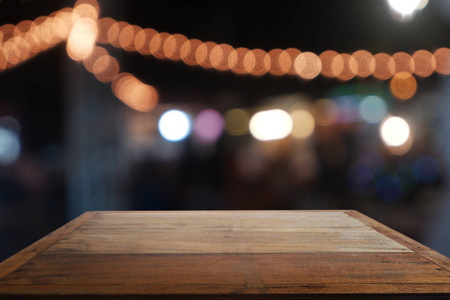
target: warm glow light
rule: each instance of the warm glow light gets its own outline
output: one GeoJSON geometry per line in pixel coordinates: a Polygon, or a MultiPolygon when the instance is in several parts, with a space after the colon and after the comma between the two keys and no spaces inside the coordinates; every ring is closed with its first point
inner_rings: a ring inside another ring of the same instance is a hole
{"type": "Polygon", "coordinates": [[[125,28],[131,24],[125,23],[127,22],[119,21],[121,22],[116,22],[111,24],[108,30],[107,35],[108,42],[113,46],[117,48],[121,47],[119,38],[120,36],[121,31],[125,28]]]}
{"type": "Polygon", "coordinates": [[[137,79],[132,75],[128,73],[121,73],[116,76],[113,80],[112,85],[112,90],[115,95],[118,98],[127,105],[132,108],[139,111],[148,111],[154,108],[158,100],[158,96],[156,90],[151,86],[143,83],[137,79]]]}
{"type": "Polygon", "coordinates": [[[117,23],[114,19],[110,18],[102,18],[97,21],[98,28],[98,32],[97,41],[104,44],[110,42],[108,38],[108,33],[110,29],[113,25],[117,23]]]}
{"type": "Polygon", "coordinates": [[[163,46],[166,40],[169,36],[172,36],[170,34],[166,32],[161,32],[163,33],[159,33],[152,37],[149,44],[150,50],[153,56],[157,57],[155,58],[163,59],[167,58],[167,57],[164,52],[164,48],[163,46]]]}
{"type": "Polygon", "coordinates": [[[136,51],[136,47],[134,42],[136,36],[142,29],[141,27],[134,25],[129,25],[124,28],[123,28],[119,34],[119,43],[122,48],[127,51],[136,51]]]}
{"type": "Polygon", "coordinates": [[[369,52],[364,50],[360,50],[355,52],[352,56],[355,60],[357,64],[357,68],[356,75],[360,77],[366,77],[372,75],[375,69],[376,64],[375,63],[375,59],[373,55],[369,52]]]}
{"type": "Polygon", "coordinates": [[[180,141],[186,138],[189,134],[191,130],[191,124],[190,120],[188,116],[185,112],[178,110],[169,110],[162,115],[160,119],[158,124],[158,128],[160,133],[163,138],[169,141],[180,141]]]}
{"type": "MultiPolygon", "coordinates": [[[[95,63],[100,57],[109,55],[108,54],[108,52],[102,47],[94,47],[91,53],[88,57],[83,60],[83,63],[85,67],[89,72],[94,73],[94,65],[95,63]]],[[[100,67],[98,64],[97,68],[100,67]]],[[[106,69],[106,65],[105,63],[105,67],[106,69]]]]}
{"type": "Polygon", "coordinates": [[[250,74],[258,76],[266,74],[270,68],[271,63],[270,58],[266,52],[260,49],[254,49],[247,53],[244,58],[244,62],[243,63],[246,70],[250,74]]]}
{"type": "Polygon", "coordinates": [[[249,128],[249,124],[250,118],[248,114],[245,110],[241,109],[233,109],[226,112],[224,117],[225,121],[225,129],[228,134],[237,136],[242,135],[248,133],[249,128]]]}
{"type": "Polygon", "coordinates": [[[214,142],[219,139],[223,131],[224,125],[224,119],[220,113],[212,109],[207,109],[200,112],[196,117],[194,121],[194,133],[196,138],[202,142],[209,143],[214,142]]]}
{"type": "Polygon", "coordinates": [[[401,155],[405,154],[411,149],[413,142],[411,135],[409,135],[407,140],[402,144],[398,146],[396,146],[386,145],[388,149],[392,154],[397,155],[401,155]]]}
{"type": "Polygon", "coordinates": [[[70,57],[74,60],[78,61],[87,58],[91,53],[94,47],[98,32],[96,22],[91,19],[85,18],[78,20],[74,25],[69,35],[66,47],[67,52],[70,57]]]}
{"type": "Polygon", "coordinates": [[[291,117],[293,122],[293,128],[291,134],[293,136],[297,138],[306,138],[310,136],[313,132],[315,127],[315,122],[313,117],[311,113],[305,110],[299,109],[300,110],[296,110],[291,113],[291,117]]]}
{"type": "Polygon", "coordinates": [[[180,53],[181,58],[185,64],[192,66],[197,65],[198,65],[198,62],[196,56],[196,52],[199,47],[203,44],[203,42],[197,39],[192,39],[187,41],[181,46],[180,53]]]}
{"type": "Polygon", "coordinates": [[[385,53],[379,53],[374,56],[376,65],[373,74],[376,78],[383,80],[385,80],[391,78],[394,74],[396,70],[395,69],[396,65],[392,57],[385,53]]]}
{"type": "Polygon", "coordinates": [[[304,52],[297,56],[294,62],[295,70],[299,76],[305,79],[311,79],[316,77],[321,71],[322,66],[320,58],[315,54],[311,52],[304,52]]]}
{"type": "Polygon", "coordinates": [[[392,9],[403,16],[411,15],[413,13],[418,9],[421,4],[421,0],[387,0],[388,3],[392,9]]]}
{"type": "Polygon", "coordinates": [[[210,60],[213,67],[218,70],[229,70],[230,68],[228,61],[229,56],[234,49],[233,47],[227,44],[221,44],[214,47],[211,51],[210,56],[210,60]]]}
{"type": "Polygon", "coordinates": [[[298,74],[295,67],[295,63],[294,63],[297,57],[302,53],[299,49],[293,48],[289,48],[285,50],[285,53],[289,55],[290,59],[290,64],[287,74],[294,75],[298,75],[298,74]]]}
{"type": "Polygon", "coordinates": [[[322,69],[321,71],[322,75],[329,77],[335,77],[342,72],[343,68],[343,61],[339,54],[337,52],[330,50],[323,52],[319,57],[321,61],[322,65],[322,69]],[[334,68],[333,70],[333,62],[335,58],[337,60],[334,66],[335,70],[334,68]]]}
{"type": "Polygon", "coordinates": [[[388,146],[392,146],[394,147],[403,145],[408,139],[410,135],[410,129],[408,123],[403,119],[399,117],[388,117],[381,125],[380,132],[383,140],[388,146]]]}
{"type": "Polygon", "coordinates": [[[217,46],[217,44],[213,42],[207,42],[202,44],[197,48],[195,56],[199,65],[204,68],[211,68],[213,67],[211,63],[210,56],[211,51],[217,46]]]}
{"type": "Polygon", "coordinates": [[[377,123],[382,121],[386,117],[387,113],[387,106],[384,100],[377,96],[366,96],[361,102],[359,108],[359,113],[362,119],[368,123],[377,123]]]}
{"type": "Polygon", "coordinates": [[[292,63],[292,61],[289,54],[285,51],[280,49],[274,49],[270,51],[269,51],[268,55],[270,59],[271,62],[269,72],[270,73],[278,76],[286,74],[290,68],[292,63]]]}
{"type": "Polygon", "coordinates": [[[404,52],[398,52],[393,55],[392,58],[394,61],[396,66],[395,71],[397,73],[401,72],[412,73],[414,72],[415,66],[414,61],[410,55],[404,52]]]}
{"type": "Polygon", "coordinates": [[[230,67],[232,71],[238,74],[244,74],[248,73],[244,65],[244,59],[246,55],[250,52],[250,50],[246,48],[236,48],[230,55],[228,61],[230,67]]]}
{"type": "Polygon", "coordinates": [[[414,73],[419,76],[426,77],[430,75],[435,71],[436,65],[436,60],[432,53],[428,51],[424,50],[419,50],[414,53],[412,57],[414,61],[415,67],[414,73]]]}
{"type": "MultiPolygon", "coordinates": [[[[111,81],[118,75],[119,71],[119,65],[116,59],[115,58],[108,55],[109,56],[102,56],[100,57],[94,62],[93,69],[94,76],[100,81],[103,82],[107,82],[111,81]]],[[[155,97],[156,100],[158,96],[157,97],[156,91],[152,91],[153,95],[150,97],[155,97]]]]}
{"type": "Polygon", "coordinates": [[[138,52],[144,55],[149,55],[151,54],[150,45],[150,41],[154,36],[158,34],[158,32],[152,29],[148,28],[146,29],[141,30],[136,34],[134,42],[136,49],[138,52]]]}
{"type": "Polygon", "coordinates": [[[401,72],[395,74],[390,83],[390,88],[391,92],[397,99],[401,100],[405,100],[409,99],[416,93],[417,89],[417,83],[413,75],[409,73],[405,72],[401,72]]]}
{"type": "Polygon", "coordinates": [[[353,78],[355,76],[358,71],[358,66],[357,62],[355,58],[349,54],[344,53],[339,56],[338,56],[334,59],[332,64],[332,68],[336,73],[337,78],[341,79],[342,80],[349,80],[353,78]],[[342,69],[342,70],[339,74],[337,71],[338,69],[342,69]]]}
{"type": "Polygon", "coordinates": [[[450,74],[450,49],[446,48],[439,48],[434,54],[434,55],[436,62],[436,72],[446,75],[450,74]]]}
{"type": "Polygon", "coordinates": [[[275,140],[284,138],[290,134],[293,127],[293,123],[290,115],[286,112],[280,109],[273,109],[275,110],[270,110],[258,112],[251,118],[249,126],[250,131],[253,136],[257,139],[263,141],[275,140]]]}
{"type": "Polygon", "coordinates": [[[175,34],[168,37],[167,38],[164,43],[163,47],[163,51],[164,53],[167,57],[168,58],[172,60],[180,60],[181,56],[180,51],[183,44],[188,40],[184,35],[179,34],[175,34]]]}

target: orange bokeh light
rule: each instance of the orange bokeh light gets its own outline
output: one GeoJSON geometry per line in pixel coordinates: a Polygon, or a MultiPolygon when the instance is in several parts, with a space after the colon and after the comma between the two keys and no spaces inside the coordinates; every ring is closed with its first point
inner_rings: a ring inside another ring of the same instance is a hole
{"type": "Polygon", "coordinates": [[[122,48],[127,51],[136,51],[136,47],[134,41],[135,41],[135,37],[142,29],[142,28],[136,25],[129,25],[124,28],[121,31],[119,35],[119,43],[122,48]]]}
{"type": "Polygon", "coordinates": [[[196,56],[196,52],[199,47],[203,44],[203,42],[197,39],[190,39],[183,44],[180,49],[180,56],[184,63],[191,66],[198,65],[198,62],[196,56]]]}
{"type": "Polygon", "coordinates": [[[82,1],[77,1],[77,3],[79,4],[75,4],[73,12],[72,17],[74,23],[79,19],[86,18],[94,20],[98,19],[99,12],[97,8],[90,4],[86,3],[78,3],[82,1]]]}
{"type": "Polygon", "coordinates": [[[266,74],[270,68],[271,62],[270,58],[267,53],[263,50],[259,49],[253,49],[245,55],[243,64],[247,71],[251,74],[256,76],[260,76],[266,74]]]}
{"type": "Polygon", "coordinates": [[[16,25],[14,31],[14,36],[16,37],[23,33],[24,33],[28,32],[31,28],[34,22],[30,20],[24,20],[16,25]]]}
{"type": "Polygon", "coordinates": [[[167,57],[168,58],[172,60],[180,60],[181,56],[180,51],[183,44],[188,40],[184,35],[180,34],[175,34],[168,36],[164,43],[163,47],[163,51],[164,53],[167,57]]]}
{"type": "Polygon", "coordinates": [[[210,56],[211,51],[217,46],[217,44],[213,42],[205,42],[198,47],[196,51],[195,56],[199,65],[204,68],[211,68],[213,67],[211,63],[210,56]]]}
{"type": "Polygon", "coordinates": [[[342,80],[349,80],[353,78],[356,74],[358,71],[358,65],[356,60],[352,55],[345,53],[343,53],[333,59],[332,66],[332,70],[336,72],[336,77],[342,80]],[[338,71],[336,71],[340,69],[342,69],[342,70],[339,74],[338,71]]]}
{"type": "Polygon", "coordinates": [[[134,42],[137,51],[142,54],[145,55],[149,55],[151,54],[150,47],[150,41],[154,36],[158,34],[159,33],[155,30],[148,28],[146,29],[141,30],[136,34],[134,42]]]}
{"type": "Polygon", "coordinates": [[[446,75],[450,74],[450,49],[446,48],[441,48],[437,50],[436,50],[434,54],[434,55],[436,62],[436,72],[446,75]]]}
{"type": "Polygon", "coordinates": [[[410,73],[410,74],[414,73],[415,66],[413,58],[407,53],[403,52],[398,52],[393,55],[392,58],[394,60],[396,68],[396,73],[403,72],[410,73]]]}
{"type": "Polygon", "coordinates": [[[5,24],[0,27],[1,36],[2,38],[0,42],[0,44],[5,42],[14,37],[15,26],[11,24],[5,24]]]}
{"type": "Polygon", "coordinates": [[[322,65],[322,67],[321,74],[327,77],[335,77],[342,72],[343,68],[343,61],[341,57],[340,58],[340,54],[335,51],[329,50],[326,51],[319,55],[322,65]],[[334,65],[335,69],[333,69],[333,62],[335,59],[337,60],[334,65]]]}
{"type": "Polygon", "coordinates": [[[94,76],[100,81],[103,82],[108,82],[114,79],[115,77],[119,72],[119,65],[117,61],[114,57],[108,56],[101,56],[94,62],[93,69],[94,76]]]}
{"type": "Polygon", "coordinates": [[[400,72],[395,74],[390,83],[390,88],[391,92],[397,99],[401,100],[405,100],[409,99],[416,93],[417,89],[417,83],[413,75],[408,72],[400,72]]]}
{"type": "Polygon", "coordinates": [[[269,71],[272,75],[276,75],[278,76],[283,75],[287,73],[291,66],[292,62],[290,55],[285,51],[281,49],[274,49],[270,51],[269,51],[268,55],[271,61],[269,71]]]}
{"type": "Polygon", "coordinates": [[[121,47],[119,38],[121,31],[125,28],[131,24],[121,21],[118,22],[114,23],[109,27],[107,35],[108,42],[113,46],[117,48],[121,47]]]}
{"type": "Polygon", "coordinates": [[[295,68],[295,61],[298,56],[302,53],[299,49],[293,48],[289,48],[284,51],[286,52],[289,56],[291,60],[291,63],[287,72],[287,74],[294,75],[298,75],[298,74],[295,68]]]}
{"type": "Polygon", "coordinates": [[[415,65],[415,69],[414,73],[419,76],[426,77],[432,74],[435,70],[436,66],[436,62],[435,58],[431,52],[423,50],[419,50],[414,53],[412,57],[414,61],[415,65]]]}
{"type": "Polygon", "coordinates": [[[321,72],[322,66],[320,58],[315,54],[311,52],[304,52],[297,56],[294,62],[295,70],[299,76],[305,79],[311,79],[316,77],[321,72]]]}
{"type": "Polygon", "coordinates": [[[94,64],[96,61],[98,59],[103,56],[108,56],[108,52],[102,47],[97,46],[93,48],[92,53],[88,56],[90,57],[85,58],[83,61],[84,66],[89,72],[94,73],[94,64]]]}
{"type": "Polygon", "coordinates": [[[375,59],[371,53],[365,50],[360,50],[355,52],[352,56],[355,60],[357,64],[357,70],[356,75],[360,77],[366,77],[372,75],[375,69],[375,59]]]}
{"type": "Polygon", "coordinates": [[[389,55],[385,53],[379,53],[374,56],[376,65],[373,74],[373,76],[379,79],[384,80],[391,78],[394,74],[396,70],[396,65],[392,57],[389,55]]]}
{"type": "MultiPolygon", "coordinates": [[[[95,0],[77,0],[74,6],[75,9],[79,9],[79,6],[84,5],[88,5],[92,7],[92,8],[87,9],[89,12],[93,8],[95,9],[97,18],[100,12],[100,8],[98,2],[95,0]]],[[[81,9],[84,10],[84,9],[85,8],[81,9]]],[[[91,14],[93,14],[92,12],[91,14]]],[[[82,17],[84,17],[83,15],[82,17]]]]}
{"type": "Polygon", "coordinates": [[[230,67],[232,71],[238,74],[245,74],[249,72],[245,69],[244,60],[245,56],[251,51],[248,49],[243,47],[233,50],[229,57],[228,62],[230,67]]]}
{"type": "Polygon", "coordinates": [[[112,90],[115,95],[123,102],[130,107],[136,110],[145,112],[150,110],[154,108],[158,101],[158,95],[155,89],[151,86],[143,83],[137,79],[132,75],[128,73],[120,73],[113,79],[112,86],[112,90]]]}
{"type": "Polygon", "coordinates": [[[105,44],[110,42],[108,38],[108,33],[110,29],[113,25],[117,23],[114,19],[110,18],[102,18],[97,21],[98,28],[98,32],[97,41],[100,43],[105,44]]]}
{"type": "Polygon", "coordinates": [[[218,70],[229,70],[230,68],[229,64],[228,63],[228,59],[231,53],[234,49],[233,47],[227,44],[221,44],[214,47],[211,51],[210,56],[210,60],[213,67],[218,70]]]}
{"type": "Polygon", "coordinates": [[[150,51],[152,55],[159,59],[164,59],[168,57],[164,54],[163,44],[164,46],[165,41],[170,35],[170,34],[166,32],[161,32],[163,33],[159,33],[152,37],[149,44],[150,51]]]}

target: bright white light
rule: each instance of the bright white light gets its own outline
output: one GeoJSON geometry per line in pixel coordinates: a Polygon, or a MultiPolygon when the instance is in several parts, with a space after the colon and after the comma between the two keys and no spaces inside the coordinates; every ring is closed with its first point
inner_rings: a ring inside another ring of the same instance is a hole
{"type": "Polygon", "coordinates": [[[2,128],[0,126],[0,163],[5,165],[9,165],[15,162],[19,156],[20,152],[20,141],[18,136],[15,132],[8,129],[2,128]]]}
{"type": "Polygon", "coordinates": [[[410,133],[410,129],[408,123],[403,119],[399,117],[389,117],[381,124],[381,128],[380,130],[382,139],[387,145],[392,146],[399,146],[404,144],[408,140],[410,133]]]}
{"type": "Polygon", "coordinates": [[[253,136],[257,139],[263,141],[275,140],[284,138],[291,133],[293,127],[293,123],[290,115],[286,112],[280,109],[275,109],[273,110],[264,111],[256,113],[251,119],[249,126],[250,131],[253,136]]]}
{"type": "Polygon", "coordinates": [[[170,110],[163,114],[160,119],[158,124],[158,128],[160,133],[162,137],[169,141],[178,141],[182,140],[187,137],[191,130],[191,123],[189,118],[187,114],[179,110],[170,110]]]}
{"type": "Polygon", "coordinates": [[[385,101],[381,98],[377,96],[369,96],[364,98],[360,104],[359,109],[359,114],[363,120],[369,123],[377,123],[382,121],[386,117],[387,113],[387,107],[385,101]]]}
{"type": "Polygon", "coordinates": [[[387,0],[388,3],[392,9],[403,16],[411,15],[412,14],[423,5],[421,0],[387,0]]]}

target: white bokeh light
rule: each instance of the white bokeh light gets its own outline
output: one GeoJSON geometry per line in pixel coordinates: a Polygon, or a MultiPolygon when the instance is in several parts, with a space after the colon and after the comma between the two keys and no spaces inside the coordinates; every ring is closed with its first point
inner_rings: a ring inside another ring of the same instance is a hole
{"type": "Polygon", "coordinates": [[[403,16],[407,16],[412,14],[417,10],[422,8],[427,4],[423,2],[427,2],[429,1],[417,0],[387,0],[388,3],[393,10],[399,14],[403,16]]]}
{"type": "Polygon", "coordinates": [[[383,141],[389,146],[400,146],[407,142],[410,135],[410,128],[407,122],[403,119],[399,117],[388,117],[381,125],[380,131],[383,141]]]}
{"type": "Polygon", "coordinates": [[[178,110],[169,110],[162,115],[160,119],[158,124],[158,128],[160,133],[163,138],[169,141],[179,141],[185,139],[189,134],[191,130],[191,124],[190,120],[188,116],[185,112],[178,110]]]}
{"type": "Polygon", "coordinates": [[[265,141],[281,139],[287,136],[291,133],[293,126],[292,118],[286,111],[279,109],[273,109],[275,110],[262,111],[257,113],[251,118],[249,126],[250,131],[253,136],[258,140],[265,141]]]}

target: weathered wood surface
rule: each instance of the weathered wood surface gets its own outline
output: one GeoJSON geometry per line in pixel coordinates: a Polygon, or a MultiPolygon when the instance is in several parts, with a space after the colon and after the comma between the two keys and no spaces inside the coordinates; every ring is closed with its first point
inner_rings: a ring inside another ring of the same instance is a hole
{"type": "Polygon", "coordinates": [[[355,211],[211,211],[191,212],[97,212],[87,213],[0,264],[0,298],[35,296],[43,298],[50,297],[143,297],[155,299],[188,298],[198,299],[239,298],[277,299],[281,297],[296,299],[344,299],[349,296],[364,299],[377,299],[382,296],[392,299],[450,299],[450,260],[428,248],[355,211]]]}

